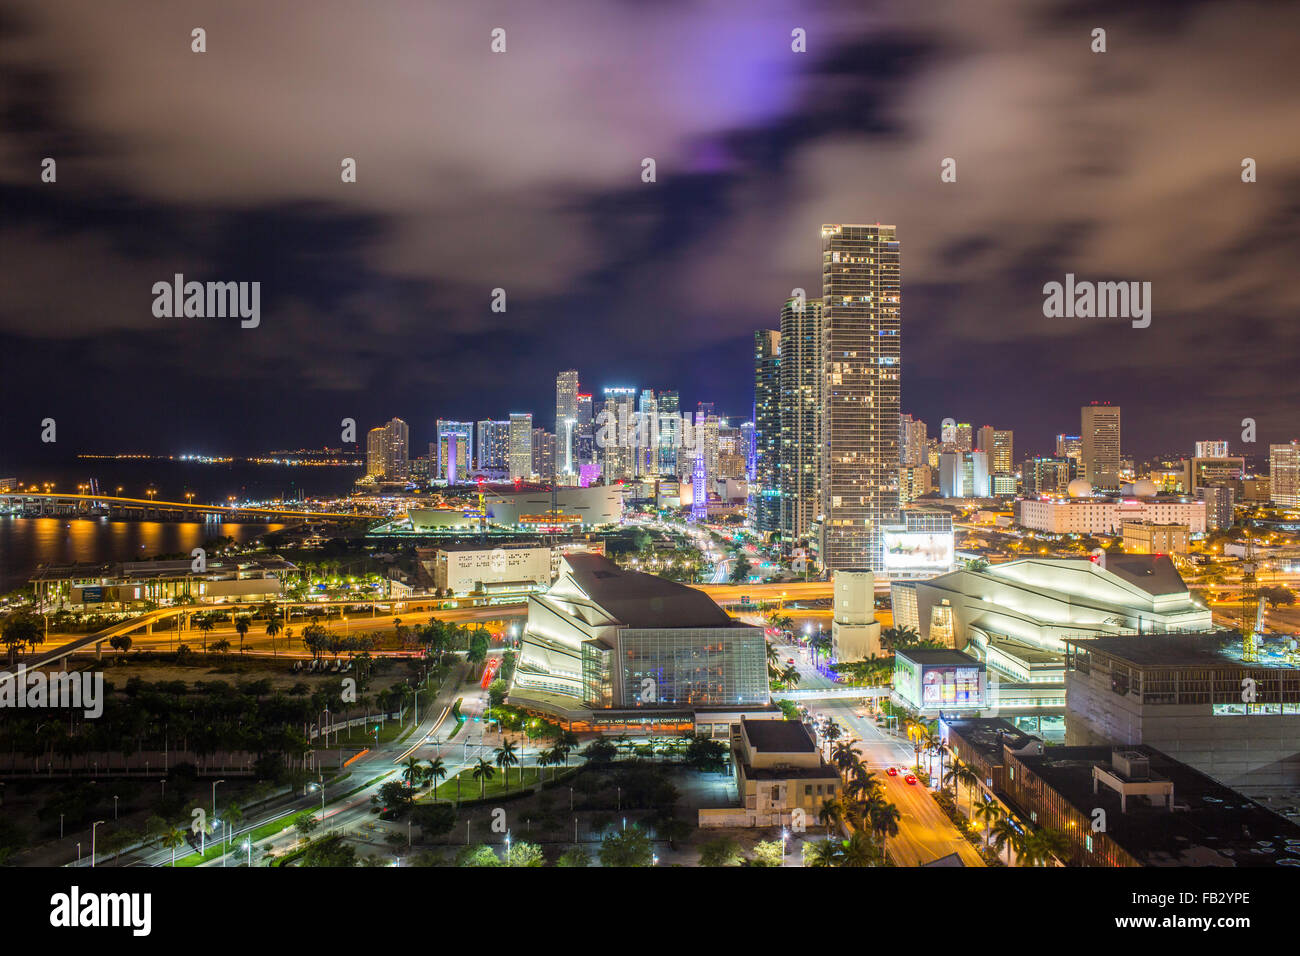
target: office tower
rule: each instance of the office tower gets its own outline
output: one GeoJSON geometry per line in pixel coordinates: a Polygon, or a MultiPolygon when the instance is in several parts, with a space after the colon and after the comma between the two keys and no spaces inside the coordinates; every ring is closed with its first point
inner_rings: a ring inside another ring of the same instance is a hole
{"type": "Polygon", "coordinates": [[[1056,458],[1066,458],[1078,461],[1082,458],[1082,436],[1071,436],[1063,433],[1056,436],[1056,458]]]}
{"type": "Polygon", "coordinates": [[[983,426],[978,430],[977,448],[987,453],[989,457],[990,474],[1011,474],[1014,470],[1013,431],[996,429],[991,426],[983,426]]]}
{"type": "Polygon", "coordinates": [[[1235,493],[1233,488],[1225,484],[1197,488],[1197,498],[1205,502],[1206,514],[1206,526],[1208,531],[1222,530],[1231,527],[1234,522],[1235,493]]]}
{"type": "Polygon", "coordinates": [[[367,475],[395,480],[407,477],[409,470],[409,430],[407,425],[402,419],[394,418],[384,426],[371,429],[367,436],[367,475]]]}
{"type": "Polygon", "coordinates": [[[555,426],[558,434],[560,424],[570,418],[577,419],[577,411],[579,388],[579,376],[577,370],[570,369],[558,373],[556,381],[556,407],[555,426]]]}
{"type": "Polygon", "coordinates": [[[901,285],[899,245],[893,225],[823,225],[822,230],[823,307],[825,380],[822,472],[823,530],[822,563],[828,570],[883,570],[883,526],[899,521],[899,436],[901,352],[901,285]]]}
{"type": "Polygon", "coordinates": [[[1072,476],[1070,460],[1063,457],[1049,458],[1039,457],[1026,460],[1022,466],[1022,478],[1025,496],[1033,496],[1051,493],[1064,493],[1072,476]]]}
{"type": "Polygon", "coordinates": [[[509,417],[509,446],[508,457],[509,477],[513,480],[529,479],[533,471],[532,438],[533,429],[531,413],[511,413],[509,417]]]}
{"type": "MultiPolygon", "coordinates": [[[[705,465],[708,474],[711,478],[719,475],[719,440],[722,421],[717,415],[710,413],[703,418],[703,423],[699,430],[699,438],[703,450],[705,465]]],[[[712,408],[712,403],[707,404],[712,408]]]]}
{"type": "Polygon", "coordinates": [[[565,474],[575,473],[577,465],[574,454],[573,442],[578,415],[579,377],[577,371],[572,369],[559,372],[556,381],[556,413],[555,417],[556,463],[559,472],[565,474]]]}
{"type": "Polygon", "coordinates": [[[900,452],[901,462],[904,466],[911,465],[926,465],[926,448],[928,439],[927,426],[924,421],[917,420],[909,413],[905,413],[900,416],[900,452]]]}
{"type": "Polygon", "coordinates": [[[823,308],[821,299],[806,300],[788,299],[780,312],[780,425],[778,482],[781,509],[779,530],[786,541],[792,543],[807,537],[812,523],[821,512],[820,485],[822,461],[821,436],[824,388],[823,337],[823,308]]]}
{"type": "Polygon", "coordinates": [[[957,423],[955,430],[955,443],[958,450],[968,452],[974,450],[973,431],[972,426],[968,423],[957,423]]]}
{"type": "Polygon", "coordinates": [[[743,479],[746,473],[747,457],[747,448],[742,427],[730,424],[724,419],[719,419],[717,433],[717,466],[716,477],[720,479],[743,479]]]}
{"type": "Polygon", "coordinates": [[[507,471],[509,466],[508,458],[509,452],[509,421],[479,420],[476,427],[476,438],[477,468],[485,470],[507,471]]]}
{"type": "Polygon", "coordinates": [[[716,414],[715,403],[711,402],[697,402],[696,423],[706,420],[707,418],[716,414]]]}
{"type": "Polygon", "coordinates": [[[370,429],[367,435],[367,466],[366,473],[368,477],[381,478],[385,475],[387,466],[387,433],[385,428],[381,426],[370,429]]]}
{"type": "Polygon", "coordinates": [[[782,404],[781,399],[781,363],[780,344],[781,334],[779,330],[756,330],[754,336],[755,390],[754,413],[754,432],[755,454],[754,474],[749,491],[751,504],[750,516],[755,530],[764,534],[778,531],[780,527],[781,507],[779,477],[780,473],[782,404]]]}
{"type": "Polygon", "coordinates": [[[1287,444],[1273,444],[1269,445],[1270,455],[1270,499],[1273,504],[1287,506],[1300,506],[1300,441],[1293,441],[1287,444]]]}
{"type": "Polygon", "coordinates": [[[598,418],[596,431],[598,448],[602,459],[602,472],[606,484],[634,477],[634,464],[633,445],[635,438],[635,416],[636,389],[631,387],[606,387],[604,391],[604,407],[598,418]]]}
{"type": "Polygon", "coordinates": [[[1227,458],[1229,454],[1229,443],[1225,440],[1214,440],[1212,441],[1196,441],[1195,446],[1195,458],[1227,458]]]}
{"type": "Polygon", "coordinates": [[[655,392],[651,389],[642,389],[638,404],[638,416],[636,426],[635,456],[634,469],[637,477],[652,476],[658,473],[659,429],[658,405],[655,392]]]}
{"type": "Polygon", "coordinates": [[[940,495],[946,498],[976,498],[989,497],[991,492],[987,455],[982,451],[957,451],[940,454],[940,495]]]}
{"type": "Polygon", "coordinates": [[[678,454],[682,439],[682,427],[679,396],[676,391],[661,391],[658,396],[657,402],[658,412],[658,427],[657,474],[674,477],[677,473],[678,454]]]}
{"type": "Polygon", "coordinates": [[[950,423],[946,420],[941,426],[940,443],[944,445],[951,445],[955,447],[957,442],[957,426],[955,422],[950,423]]]}
{"type": "Polygon", "coordinates": [[[1082,477],[1086,478],[1095,489],[1118,489],[1120,485],[1121,408],[1117,406],[1094,403],[1081,409],[1081,455],[1082,477]]]}
{"type": "Polygon", "coordinates": [[[436,424],[437,439],[436,444],[437,477],[451,484],[468,481],[472,466],[472,451],[474,428],[473,423],[438,420],[436,424]]]}
{"type": "Polygon", "coordinates": [[[532,471],[541,480],[548,483],[552,482],[556,474],[556,435],[541,428],[533,428],[532,433],[532,471]]]}
{"type": "Polygon", "coordinates": [[[577,410],[575,432],[575,472],[585,465],[593,464],[597,461],[594,430],[594,414],[592,394],[580,393],[577,397],[577,410]]]}

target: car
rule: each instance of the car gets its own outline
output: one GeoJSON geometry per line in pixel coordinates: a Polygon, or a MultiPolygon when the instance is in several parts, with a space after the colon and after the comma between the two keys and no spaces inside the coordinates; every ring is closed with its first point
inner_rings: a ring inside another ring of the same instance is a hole
{"type": "Polygon", "coordinates": [[[892,777],[898,775],[898,769],[891,766],[886,769],[886,774],[892,777]]]}
{"type": "Polygon", "coordinates": [[[917,784],[917,778],[912,774],[906,774],[905,780],[909,785],[913,785],[917,784]]]}
{"type": "Polygon", "coordinates": [[[795,664],[795,659],[793,658],[787,658],[786,664],[793,665],[795,664]]]}

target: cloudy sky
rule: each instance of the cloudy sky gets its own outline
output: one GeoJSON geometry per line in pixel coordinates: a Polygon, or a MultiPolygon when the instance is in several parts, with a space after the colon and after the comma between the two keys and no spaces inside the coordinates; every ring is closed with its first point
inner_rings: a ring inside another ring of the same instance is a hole
{"type": "Polygon", "coordinates": [[[895,3],[662,0],[449,3],[426,0],[111,0],[9,0],[0,16],[0,342],[5,472],[40,454],[40,419],[56,418],[61,450],[241,453],[338,443],[340,418],[354,417],[362,430],[395,414],[410,421],[415,444],[429,440],[435,418],[476,419],[531,409],[549,428],[557,369],[578,367],[585,389],[621,384],[680,390],[685,407],[703,400],[744,415],[752,402],[752,330],[772,326],[791,288],[819,289],[819,226],[826,222],[896,223],[903,250],[903,407],[936,425],[943,417],[1016,429],[1017,452],[1048,451],[1053,433],[1078,430],[1080,404],[1103,399],[1124,406],[1126,452],[1187,451],[1196,438],[1240,439],[1242,418],[1256,419],[1261,443],[1300,437],[1300,6],[1288,3],[932,1],[895,3]],[[152,285],[178,272],[188,279],[261,282],[261,326],[242,330],[235,319],[154,318],[152,285]],[[1042,286],[1065,277],[1152,283],[1152,323],[1044,317],[1042,286]],[[340,182],[342,158],[357,159],[357,183],[340,182]],[[43,158],[57,160],[57,182],[40,182],[43,158]],[[957,160],[957,182],[940,182],[940,162],[957,160]],[[1258,182],[1242,183],[1242,158],[1257,161],[1258,182]],[[193,28],[206,29],[207,53],[191,52],[193,28]],[[657,182],[641,182],[642,158],[656,160],[657,182]],[[806,30],[807,53],[791,51],[792,29],[806,30]],[[492,289],[506,289],[507,311],[491,312],[492,289]],[[506,53],[490,51],[493,28],[506,30],[506,53]],[[1106,30],[1106,53],[1091,52],[1093,29],[1106,30]]]}

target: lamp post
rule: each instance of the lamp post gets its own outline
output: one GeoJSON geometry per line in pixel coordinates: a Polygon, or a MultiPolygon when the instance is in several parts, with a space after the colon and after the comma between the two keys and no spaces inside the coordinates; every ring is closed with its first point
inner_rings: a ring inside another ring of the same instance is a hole
{"type": "Polygon", "coordinates": [[[90,865],[93,869],[95,865],[96,845],[96,830],[98,826],[105,823],[107,821],[95,821],[92,826],[92,853],[90,865]]]}
{"type": "Polygon", "coordinates": [[[219,779],[212,784],[212,814],[215,820],[217,815],[216,798],[216,789],[219,784],[225,782],[224,779],[219,779]]]}

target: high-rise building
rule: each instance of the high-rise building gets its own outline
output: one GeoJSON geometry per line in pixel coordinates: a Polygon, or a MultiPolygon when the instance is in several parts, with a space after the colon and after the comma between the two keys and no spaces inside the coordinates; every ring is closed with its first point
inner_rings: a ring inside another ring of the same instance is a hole
{"type": "Polygon", "coordinates": [[[1025,496],[1034,496],[1052,493],[1065,493],[1072,476],[1070,460],[1063,457],[1049,458],[1040,457],[1026,460],[1022,467],[1022,479],[1025,496]]]}
{"type": "Polygon", "coordinates": [[[678,451],[680,447],[683,432],[680,414],[680,403],[678,391],[663,391],[658,395],[659,425],[659,452],[658,471],[660,475],[671,476],[678,474],[678,451]]]}
{"type": "Polygon", "coordinates": [[[533,459],[532,444],[533,430],[531,413],[511,413],[509,417],[509,444],[508,459],[509,475],[512,480],[529,479],[533,472],[533,459]]]}
{"type": "Polygon", "coordinates": [[[437,476],[450,484],[461,483],[468,481],[472,466],[472,455],[474,423],[438,420],[436,424],[437,441],[436,446],[437,476]]]}
{"type": "Polygon", "coordinates": [[[1207,530],[1212,531],[1230,528],[1234,522],[1235,489],[1225,484],[1197,488],[1197,497],[1205,503],[1207,530]]]}
{"type": "Polygon", "coordinates": [[[385,477],[391,480],[403,479],[409,475],[409,428],[403,420],[395,418],[383,426],[371,429],[367,436],[367,475],[374,477],[385,477]]]}
{"type": "MultiPolygon", "coordinates": [[[[1063,433],[1056,436],[1056,458],[1071,459],[1077,463],[1082,459],[1082,436],[1071,436],[1063,433]]],[[[1076,472],[1080,470],[1080,466],[1075,465],[1076,472]]]]}
{"type": "Polygon", "coordinates": [[[367,464],[366,473],[368,477],[383,478],[387,467],[387,431],[382,425],[369,430],[367,437],[367,464]]]}
{"type": "Polygon", "coordinates": [[[957,423],[955,430],[955,437],[954,441],[959,451],[968,452],[974,450],[974,436],[972,426],[968,423],[957,423]]]}
{"type": "Polygon", "coordinates": [[[915,419],[910,413],[905,413],[900,416],[900,446],[901,464],[905,466],[912,465],[926,465],[928,436],[926,422],[915,419]]]}
{"type": "Polygon", "coordinates": [[[822,247],[825,390],[824,394],[822,490],[823,510],[821,559],[827,570],[883,570],[883,526],[898,522],[899,506],[901,335],[901,283],[899,243],[894,225],[831,225],[822,226],[822,247]]]}
{"type": "Polygon", "coordinates": [[[606,484],[634,477],[634,446],[636,435],[634,411],[637,393],[634,387],[605,387],[604,392],[604,409],[598,417],[596,432],[597,442],[602,460],[602,472],[606,484]]]}
{"type": "Polygon", "coordinates": [[[570,418],[576,419],[579,389],[579,375],[577,370],[570,369],[558,373],[556,381],[556,412],[555,421],[557,432],[561,423],[570,418]]]}
{"type": "Polygon", "coordinates": [[[591,465],[597,461],[594,430],[594,412],[592,394],[580,393],[577,397],[577,411],[575,433],[575,472],[585,465],[591,465]]]}
{"type": "Polygon", "coordinates": [[[1196,441],[1195,446],[1195,458],[1225,458],[1229,456],[1229,443],[1225,440],[1213,440],[1211,441],[1196,441]]]}
{"type": "Polygon", "coordinates": [[[476,439],[477,467],[482,470],[492,470],[507,471],[509,467],[509,435],[510,423],[506,421],[481,420],[476,423],[476,439]]]}
{"type": "Polygon", "coordinates": [[[1300,506],[1300,441],[1294,440],[1287,444],[1270,444],[1270,499],[1275,505],[1292,506],[1300,506]]]}
{"type": "Polygon", "coordinates": [[[807,537],[812,523],[821,512],[820,498],[822,458],[821,443],[824,387],[823,338],[823,308],[821,299],[800,300],[791,298],[784,303],[780,316],[779,367],[780,423],[778,482],[781,509],[779,529],[787,542],[793,543],[807,537]]]}
{"type": "Polygon", "coordinates": [[[991,486],[987,453],[981,451],[944,453],[940,455],[940,495],[946,498],[982,498],[991,496],[991,486]]]}
{"type": "Polygon", "coordinates": [[[780,330],[759,330],[754,333],[755,359],[754,442],[754,473],[749,489],[751,522],[755,530],[767,534],[780,529],[781,502],[779,482],[781,449],[780,330]]]}
{"type": "Polygon", "coordinates": [[[985,425],[978,430],[977,449],[988,453],[990,474],[1011,474],[1014,470],[1014,445],[1013,431],[998,429],[985,425]]]}
{"type": "Polygon", "coordinates": [[[1119,406],[1094,403],[1081,409],[1081,455],[1082,475],[1097,489],[1116,489],[1120,488],[1121,456],[1121,410],[1119,406]]]}
{"type": "Polygon", "coordinates": [[[637,477],[652,476],[658,474],[658,454],[659,448],[658,431],[659,425],[658,402],[654,390],[646,388],[641,391],[638,403],[638,413],[637,428],[639,440],[635,442],[634,455],[634,471],[637,477]]]}
{"type": "Polygon", "coordinates": [[[572,369],[559,372],[556,381],[556,409],[554,433],[556,438],[556,464],[560,473],[571,474],[576,472],[576,464],[573,449],[578,412],[579,378],[577,371],[572,369]]]}
{"type": "Polygon", "coordinates": [[[532,471],[540,480],[550,483],[556,475],[556,453],[557,441],[555,435],[541,428],[533,428],[532,433],[532,471]]]}

